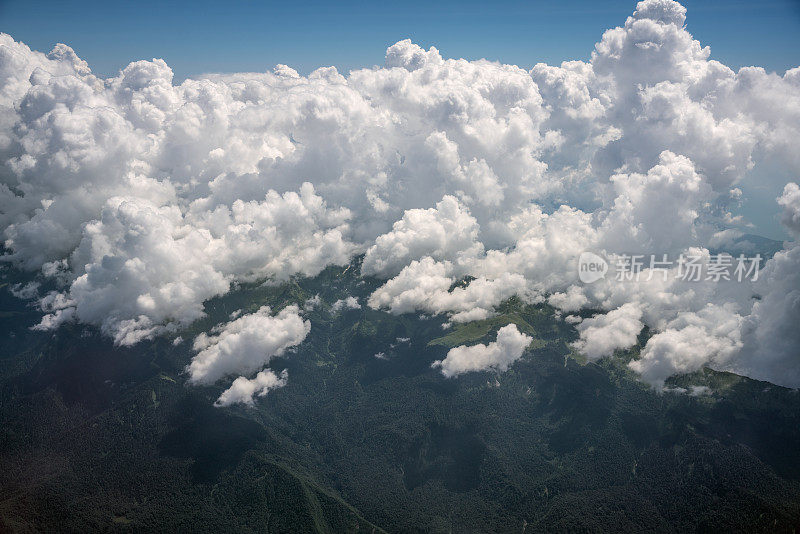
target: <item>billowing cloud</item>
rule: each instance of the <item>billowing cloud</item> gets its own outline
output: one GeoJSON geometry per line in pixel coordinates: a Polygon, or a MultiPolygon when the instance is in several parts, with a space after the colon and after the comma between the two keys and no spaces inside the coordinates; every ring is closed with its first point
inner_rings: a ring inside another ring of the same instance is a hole
{"type": "Polygon", "coordinates": [[[782,223],[791,231],[800,235],[800,187],[795,183],[788,183],[784,188],[782,195],[777,200],[779,205],[783,208],[782,223]]]}
{"type": "Polygon", "coordinates": [[[285,386],[288,378],[288,374],[286,370],[282,371],[280,375],[276,375],[272,370],[265,370],[258,373],[254,378],[250,379],[243,377],[239,377],[233,381],[230,387],[223,392],[214,404],[218,407],[224,407],[239,403],[241,404],[254,405],[253,396],[263,397],[270,391],[277,388],[285,386]]]}
{"type": "Polygon", "coordinates": [[[297,306],[288,306],[275,315],[271,315],[271,309],[267,306],[263,306],[256,312],[242,316],[218,328],[209,335],[202,333],[194,341],[193,348],[197,353],[187,368],[190,382],[197,384],[212,384],[223,377],[234,374],[248,375],[262,368],[274,357],[282,355],[286,350],[300,344],[310,332],[311,323],[301,317],[297,306]]]}
{"type": "Polygon", "coordinates": [[[520,358],[533,339],[529,336],[520,332],[515,324],[510,324],[498,329],[496,340],[486,345],[480,344],[469,346],[460,346],[450,349],[445,359],[434,362],[431,366],[441,369],[441,373],[446,377],[451,378],[464,373],[491,369],[501,372],[505,371],[514,362],[520,358]]]}
{"type": "Polygon", "coordinates": [[[475,279],[465,286],[451,288],[457,280],[454,275],[455,270],[451,262],[438,262],[428,256],[419,261],[414,260],[395,277],[387,282],[370,296],[368,303],[372,308],[386,308],[395,313],[406,313],[421,310],[434,314],[451,313],[450,319],[456,322],[465,322],[487,318],[492,314],[494,307],[511,296],[525,293],[526,284],[523,276],[515,273],[504,273],[495,278],[489,279],[482,277],[475,279]]]}
{"type": "Polygon", "coordinates": [[[736,354],[730,366],[732,371],[756,378],[791,387],[800,387],[800,366],[798,360],[800,341],[800,331],[797,327],[800,322],[800,244],[795,243],[792,248],[777,253],[766,265],[755,285],[755,289],[760,298],[753,303],[751,312],[742,319],[742,337],[743,349],[736,354]]]}
{"type": "Polygon", "coordinates": [[[266,276],[285,277],[290,273],[316,274],[329,262],[346,262],[351,248],[342,240],[341,229],[347,212],[330,212],[307,182],[298,194],[291,192],[280,195],[271,190],[261,202],[234,202],[231,208],[218,208],[210,213],[202,213],[199,223],[191,213],[185,216],[177,206],[159,206],[134,198],[111,198],[101,212],[100,219],[85,225],[82,239],[70,258],[76,276],[64,291],[63,307],[46,317],[45,321],[58,321],[56,313],[71,312],[68,317],[99,325],[120,344],[130,344],[163,331],[186,325],[203,315],[202,305],[205,300],[227,292],[232,281],[266,276]]]}
{"type": "Polygon", "coordinates": [[[431,210],[414,209],[406,211],[401,219],[393,225],[392,231],[378,237],[373,245],[367,250],[362,266],[363,274],[396,275],[412,260],[427,256],[436,259],[454,258],[457,264],[463,264],[470,258],[478,256],[482,251],[482,245],[477,239],[479,230],[476,219],[461,207],[457,199],[451,196],[446,196],[431,210]]]}
{"type": "Polygon", "coordinates": [[[641,359],[631,362],[629,366],[642,375],[645,380],[661,388],[666,379],[674,374],[698,371],[703,365],[711,363],[720,368],[726,368],[729,359],[741,346],[739,335],[741,317],[732,312],[728,309],[709,305],[698,313],[684,313],[669,323],[665,329],[652,337],[642,351],[641,359]]]}
{"type": "Polygon", "coordinates": [[[574,347],[591,359],[595,359],[613,354],[615,350],[629,347],[636,343],[637,337],[643,326],[641,320],[642,312],[635,304],[627,303],[619,308],[602,315],[586,319],[577,325],[577,329],[580,335],[580,339],[574,343],[574,347]]]}
{"type": "MultiPolygon", "coordinates": [[[[515,294],[529,302],[546,300],[566,313],[589,308],[600,313],[580,323],[578,349],[593,358],[636,343],[635,329],[646,324],[654,334],[632,367],[657,386],[670,374],[712,365],[787,385],[800,386],[799,341],[790,325],[798,316],[796,293],[800,258],[795,240],[764,264],[758,280],[689,282],[645,265],[640,281],[616,280],[613,264],[606,278],[587,285],[577,280],[577,258],[586,250],[605,257],[624,254],[695,254],[705,268],[714,261],[709,251],[726,246],[746,222],[735,211],[752,181],[778,192],[783,223],[793,232],[800,230],[797,185],[785,182],[800,173],[800,66],[780,75],[753,66],[734,71],[716,60],[685,28],[687,10],[673,0],[643,0],[621,25],[602,34],[589,60],[523,68],[481,60],[450,59],[405,39],[388,48],[384,66],[341,73],[329,66],[303,76],[284,64],[270,72],[210,75],[177,83],[164,60],[134,61],[110,79],[101,79],[65,44],[45,55],[0,34],[0,224],[8,263],[39,274],[39,283],[53,292],[27,291],[45,314],[37,329],[50,330],[69,320],[93,324],[123,346],[183,328],[203,315],[203,303],[239,282],[317,274],[328,264],[346,264],[354,254],[365,254],[361,273],[382,280],[365,304],[391,313],[428,312],[461,322],[490,317],[501,302],[515,294]],[[766,159],[784,173],[754,173],[766,159]]],[[[210,362],[207,370],[190,371],[195,383],[260,370],[273,349],[248,351],[237,364],[220,331],[202,340],[196,361],[210,362]]],[[[285,324],[286,343],[297,341],[301,328],[285,324]]],[[[257,321],[274,320],[259,311],[257,321]]]]}

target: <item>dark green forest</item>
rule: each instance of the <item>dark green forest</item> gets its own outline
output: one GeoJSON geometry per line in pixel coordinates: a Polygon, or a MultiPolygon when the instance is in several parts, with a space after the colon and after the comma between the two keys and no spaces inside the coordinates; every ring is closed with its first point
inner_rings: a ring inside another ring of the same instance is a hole
{"type": "Polygon", "coordinates": [[[178,334],[186,341],[173,347],[173,337],[162,337],[127,348],[115,346],[95,329],[73,323],[53,332],[31,331],[42,315],[7,290],[25,276],[4,270],[0,309],[0,531],[243,532],[793,532],[800,524],[800,394],[796,391],[709,369],[671,379],[669,392],[658,393],[629,371],[625,363],[638,356],[637,348],[593,363],[582,360],[568,345],[578,334],[547,305],[528,305],[512,298],[491,319],[443,329],[446,318],[391,314],[366,308],[332,313],[330,303],[350,294],[364,302],[380,281],[360,278],[357,263],[349,267],[330,267],[314,279],[300,278],[278,285],[248,284],[206,304],[207,317],[178,334]],[[239,311],[253,312],[266,303],[276,310],[320,294],[323,304],[309,313],[311,333],[296,350],[269,362],[275,372],[288,368],[289,384],[255,400],[255,406],[215,407],[213,403],[231,380],[209,387],[190,387],[183,369],[192,357],[191,340],[239,311]],[[498,328],[511,323],[535,339],[521,359],[504,373],[479,372],[448,379],[430,365],[454,346],[493,340],[498,328]],[[678,393],[705,385],[707,395],[678,393]]]}

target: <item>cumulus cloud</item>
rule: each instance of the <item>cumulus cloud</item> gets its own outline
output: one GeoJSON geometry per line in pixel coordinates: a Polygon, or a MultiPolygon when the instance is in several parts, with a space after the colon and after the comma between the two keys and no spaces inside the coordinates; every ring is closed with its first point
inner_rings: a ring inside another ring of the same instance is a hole
{"type": "Polygon", "coordinates": [[[250,405],[254,404],[253,396],[263,397],[271,390],[287,385],[288,373],[285,369],[278,376],[272,370],[265,370],[258,373],[254,378],[250,379],[243,377],[239,377],[235,379],[229,388],[225,390],[215,402],[215,406],[220,407],[228,406],[239,403],[250,405]]]}
{"type": "Polygon", "coordinates": [[[641,359],[631,362],[628,366],[642,375],[644,379],[661,388],[666,378],[676,374],[697,371],[704,365],[712,363],[719,368],[726,368],[729,359],[741,346],[739,335],[741,317],[734,313],[727,307],[721,308],[710,304],[698,313],[684,313],[669,323],[663,331],[656,334],[650,339],[641,354],[641,359]]]}
{"type": "Polygon", "coordinates": [[[471,281],[466,287],[450,288],[457,280],[454,276],[455,270],[451,262],[438,262],[426,255],[421,261],[414,260],[394,278],[388,281],[369,297],[368,304],[374,308],[386,308],[398,314],[422,310],[433,314],[450,313],[451,321],[462,322],[484,319],[492,315],[494,307],[511,296],[525,293],[526,284],[524,277],[516,273],[504,273],[493,279],[481,277],[471,281]]]}
{"type": "MultiPolygon", "coordinates": [[[[233,374],[250,374],[260,369],[274,357],[282,355],[286,350],[300,344],[310,332],[311,323],[301,317],[297,306],[288,306],[275,315],[271,315],[271,309],[267,306],[263,306],[256,312],[242,316],[217,328],[211,335],[202,333],[194,339],[193,348],[197,353],[187,368],[190,382],[194,384],[212,384],[223,377],[233,374]]],[[[243,388],[241,381],[238,390],[243,388]]]]}
{"type": "Polygon", "coordinates": [[[765,266],[754,288],[760,298],[753,303],[751,312],[742,319],[741,333],[743,349],[736,354],[729,365],[730,370],[751,377],[794,388],[800,387],[800,366],[798,360],[800,341],[800,332],[797,327],[800,322],[800,245],[796,241],[792,248],[777,253],[765,266]]]}
{"type": "Polygon", "coordinates": [[[642,311],[634,304],[628,303],[615,310],[582,321],[576,326],[581,338],[573,344],[575,348],[591,359],[595,359],[613,354],[615,350],[629,347],[635,344],[637,337],[644,325],[641,321],[642,311]]]}
{"type": "MultiPolygon", "coordinates": [[[[764,264],[760,280],[737,283],[687,282],[655,275],[634,283],[608,277],[588,286],[577,279],[577,259],[584,250],[602,254],[698,254],[707,266],[711,250],[727,246],[744,221],[734,212],[764,159],[796,176],[800,171],[800,67],[781,74],[750,66],[734,71],[716,60],[685,28],[686,8],[671,0],[643,0],[621,25],[602,33],[589,60],[523,68],[481,60],[449,59],[406,40],[389,47],[383,66],[342,74],[330,66],[304,76],[282,64],[271,72],[210,75],[177,83],[164,60],[134,61],[112,78],[99,79],[69,46],[61,44],[45,55],[0,33],[0,219],[6,262],[36,273],[48,293],[26,291],[44,313],[38,330],[54,329],[68,320],[93,324],[122,345],[180,330],[203,315],[203,303],[239,282],[316,275],[328,264],[346,264],[354,254],[365,254],[361,273],[381,280],[366,305],[393,313],[447,314],[452,322],[489,318],[499,303],[515,294],[529,302],[545,300],[566,313],[588,308],[602,313],[580,323],[578,349],[593,358],[636,342],[635,328],[647,325],[654,333],[634,368],[657,386],[666,375],[711,365],[789,385],[800,385],[799,341],[790,325],[797,317],[798,253],[795,241],[764,264]]],[[[193,381],[215,380],[229,373],[259,371],[271,350],[258,349],[246,371],[225,353],[222,330],[205,338],[198,357],[213,363],[193,381]]],[[[797,186],[771,172],[757,184],[778,191],[783,223],[793,232],[800,230],[797,186]]]]}
{"type": "Polygon", "coordinates": [[[788,183],[784,188],[782,195],[777,200],[779,205],[783,208],[782,223],[791,231],[800,235],[800,187],[795,183],[788,183]]]}
{"type": "Polygon", "coordinates": [[[332,304],[331,308],[334,313],[344,310],[360,309],[361,307],[356,297],[350,296],[343,299],[339,299],[332,304]]]}
{"type": "Polygon", "coordinates": [[[456,198],[446,195],[434,208],[425,210],[421,209],[407,210],[398,222],[394,223],[392,231],[377,237],[375,244],[367,250],[362,266],[363,274],[388,275],[396,275],[411,261],[425,256],[440,260],[453,257],[457,263],[464,263],[467,259],[476,257],[482,250],[482,244],[477,241],[478,227],[476,219],[463,209],[456,198]]]}
{"type": "Polygon", "coordinates": [[[434,362],[432,367],[441,369],[441,373],[448,378],[454,377],[464,373],[491,369],[501,372],[507,370],[510,365],[521,357],[525,350],[534,339],[520,332],[515,324],[510,324],[498,329],[496,341],[486,345],[480,344],[469,346],[460,346],[450,349],[445,359],[434,362]]]}
{"type": "MultiPolygon", "coordinates": [[[[65,307],[75,311],[70,316],[89,323],[97,324],[119,344],[128,345],[169,329],[187,325],[203,315],[202,305],[205,300],[227,292],[232,281],[250,279],[260,276],[286,277],[291,273],[315,274],[329,262],[346,262],[350,248],[342,240],[339,225],[347,213],[329,211],[307,182],[301,188],[300,194],[290,192],[280,195],[271,190],[261,202],[234,202],[231,208],[218,208],[210,213],[202,213],[199,224],[192,214],[184,215],[177,206],[159,206],[138,199],[114,197],[102,209],[99,220],[90,222],[84,227],[82,240],[69,258],[76,276],[63,292],[65,307]],[[323,219],[336,227],[324,230],[316,223],[323,219]]],[[[57,317],[51,313],[44,321],[57,321],[57,317]]]]}

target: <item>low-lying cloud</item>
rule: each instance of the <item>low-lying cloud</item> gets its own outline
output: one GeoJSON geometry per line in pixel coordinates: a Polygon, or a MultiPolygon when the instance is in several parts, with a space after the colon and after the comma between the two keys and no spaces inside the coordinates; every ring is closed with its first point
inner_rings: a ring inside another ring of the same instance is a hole
{"type": "Polygon", "coordinates": [[[498,329],[496,340],[487,344],[478,344],[470,346],[459,346],[449,350],[445,359],[433,363],[432,367],[441,369],[441,373],[448,378],[454,377],[464,373],[489,369],[503,372],[514,362],[519,359],[534,338],[520,332],[515,324],[510,324],[498,329]]]}
{"type": "Polygon", "coordinates": [[[265,366],[273,357],[282,355],[287,349],[299,345],[311,331],[311,323],[301,317],[297,306],[293,305],[285,308],[273,316],[270,307],[264,306],[254,313],[243,315],[236,319],[217,328],[209,335],[202,333],[194,339],[193,349],[197,352],[187,368],[190,382],[194,384],[211,384],[224,377],[236,374],[251,374],[265,366]]]}
{"type": "MultiPolygon", "coordinates": [[[[654,333],[631,368],[658,387],[671,375],[708,365],[789,386],[800,386],[800,278],[800,193],[787,177],[800,175],[800,67],[778,75],[753,66],[735,71],[716,61],[685,29],[686,10],[673,0],[645,0],[621,26],[604,32],[589,60],[522,68],[490,62],[446,59],[433,47],[425,50],[405,39],[388,48],[384,66],[341,74],[330,66],[303,76],[281,64],[271,72],[211,75],[177,84],[164,60],[134,61],[113,78],[101,79],[65,44],[45,55],[0,34],[0,220],[8,262],[55,282],[54,292],[28,291],[44,312],[39,329],[52,329],[69,320],[92,324],[124,346],[183,328],[203,315],[203,301],[225,293],[237,282],[317,274],[328,264],[345,264],[355,254],[365,253],[362,273],[385,280],[366,305],[394,313],[418,312],[446,314],[455,322],[487,318],[498,304],[514,294],[530,302],[546,300],[568,313],[584,308],[602,312],[577,326],[581,336],[576,348],[593,358],[632,346],[644,325],[654,333]],[[622,282],[610,276],[588,286],[577,279],[579,254],[695,254],[708,264],[712,247],[748,224],[736,212],[756,168],[768,159],[786,172],[759,176],[759,185],[776,191],[775,213],[795,238],[764,265],[758,280],[688,282],[660,275],[622,282]]],[[[311,326],[288,308],[274,318],[268,310],[234,320],[221,331],[194,342],[199,353],[189,370],[192,382],[207,383],[230,374],[252,375],[274,355],[303,340],[311,326]],[[271,321],[277,339],[262,339],[249,325],[271,321]]],[[[265,376],[255,382],[241,382],[219,403],[242,402],[278,384],[282,378],[265,376]]]]}
{"type": "Polygon", "coordinates": [[[271,370],[260,371],[252,380],[242,376],[237,378],[232,382],[231,386],[222,393],[215,403],[216,407],[223,407],[235,404],[240,404],[253,405],[254,401],[253,396],[263,397],[271,390],[287,385],[288,373],[285,369],[278,375],[271,370]]]}

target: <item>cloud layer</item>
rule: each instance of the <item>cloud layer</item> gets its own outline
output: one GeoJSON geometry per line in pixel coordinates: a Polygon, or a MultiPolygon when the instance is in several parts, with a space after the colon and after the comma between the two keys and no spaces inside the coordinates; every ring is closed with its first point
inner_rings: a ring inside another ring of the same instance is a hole
{"type": "MultiPolygon", "coordinates": [[[[719,62],[684,29],[686,10],[673,0],[644,0],[620,27],[605,31],[588,60],[536,66],[530,70],[491,62],[444,59],[435,47],[425,50],[405,39],[388,48],[384,66],[341,74],[330,66],[303,76],[283,64],[269,72],[211,75],[174,84],[171,68],[162,60],[132,62],[114,78],[100,79],[66,44],[40,54],[7,35],[0,35],[0,220],[8,262],[53,281],[58,289],[46,295],[28,291],[45,313],[39,328],[51,329],[66,321],[89,322],[123,345],[182,328],[203,315],[203,303],[241,281],[317,274],[327,264],[345,264],[353,254],[365,253],[362,273],[386,280],[366,304],[392,312],[447,313],[454,322],[491,316],[496,305],[515,294],[529,301],[545,300],[567,312],[587,307],[602,313],[578,325],[578,348],[592,359],[632,345],[644,324],[655,333],[631,367],[656,386],[675,373],[710,365],[791,386],[800,386],[800,343],[795,326],[800,320],[799,190],[794,181],[800,172],[800,67],[778,75],[753,66],[734,71],[719,62]],[[589,286],[577,281],[577,259],[584,250],[602,254],[697,254],[705,264],[712,259],[708,249],[745,223],[736,211],[748,183],[776,191],[776,213],[795,238],[765,264],[759,280],[738,282],[687,282],[655,275],[639,281],[617,281],[611,276],[589,286]],[[766,159],[782,173],[756,173],[766,159]]],[[[256,373],[274,353],[301,341],[308,326],[295,312],[273,317],[264,309],[200,340],[192,381],[209,383],[229,373],[256,373]],[[249,323],[271,322],[277,340],[261,339],[249,323]],[[241,358],[228,345],[245,344],[241,358]]],[[[225,399],[247,399],[281,382],[266,375],[254,382],[240,383],[225,399]]]]}

